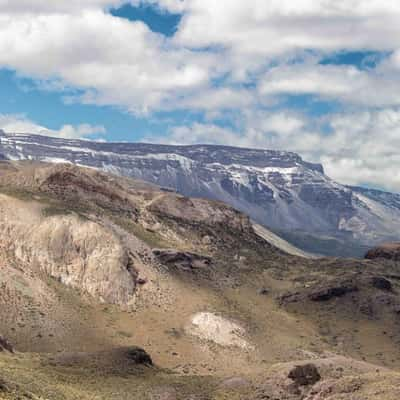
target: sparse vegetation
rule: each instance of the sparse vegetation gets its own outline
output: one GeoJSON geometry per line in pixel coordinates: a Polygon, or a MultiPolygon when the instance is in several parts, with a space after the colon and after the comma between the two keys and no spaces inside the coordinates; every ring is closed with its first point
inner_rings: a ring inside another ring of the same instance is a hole
{"type": "Polygon", "coordinates": [[[347,400],[354,394],[363,399],[376,399],[376,393],[394,393],[400,382],[399,330],[400,284],[399,264],[394,261],[374,261],[326,259],[309,259],[290,256],[271,246],[255,234],[240,216],[229,224],[218,223],[207,217],[192,219],[193,207],[201,212],[215,207],[220,219],[237,217],[218,203],[179,202],[183,217],[168,214],[169,207],[175,207],[173,198],[162,204],[163,212],[152,213],[150,205],[160,193],[141,184],[140,191],[135,192],[133,183],[126,193],[121,183],[116,186],[92,172],[73,167],[67,167],[72,176],[91,183],[90,190],[82,186],[69,188],[73,196],[63,190],[51,192],[43,182],[29,182],[22,167],[13,174],[7,192],[13,199],[1,199],[2,235],[0,257],[0,332],[16,349],[16,354],[0,351],[0,399],[91,400],[95,399],[170,400],[258,400],[270,398],[302,399],[312,389],[319,395],[324,393],[318,385],[327,385],[337,397],[347,400]],[[209,314],[214,316],[213,328],[231,326],[236,342],[249,344],[242,347],[217,342],[207,330],[209,314]],[[290,389],[286,386],[291,372],[298,364],[307,365],[312,358],[313,377],[320,376],[322,380],[309,383],[307,372],[300,376],[306,384],[290,389]],[[140,348],[139,357],[148,355],[155,364],[140,365],[126,357],[126,350],[140,348]],[[75,239],[70,225],[84,230],[91,225],[89,233],[75,239]],[[83,220],[76,225],[68,218],[78,214],[83,220]],[[109,305],[104,298],[111,293],[116,294],[109,305]],[[157,229],[149,229],[146,218],[153,224],[157,221],[157,229]],[[170,252],[153,252],[154,248],[169,248],[170,252]],[[203,324],[200,330],[192,329],[195,323],[203,324]],[[97,288],[89,293],[87,283],[97,288]],[[44,232],[42,236],[36,233],[39,226],[44,232]],[[124,297],[131,288],[132,296],[124,297]]]}

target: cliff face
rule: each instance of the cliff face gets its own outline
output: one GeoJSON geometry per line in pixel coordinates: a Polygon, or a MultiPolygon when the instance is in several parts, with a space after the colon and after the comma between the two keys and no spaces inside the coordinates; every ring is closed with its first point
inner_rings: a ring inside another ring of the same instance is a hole
{"type": "MultiPolygon", "coordinates": [[[[144,183],[125,180],[69,165],[7,164],[0,166],[0,219],[0,251],[10,256],[17,264],[26,265],[32,271],[41,271],[65,284],[87,293],[102,302],[127,306],[134,305],[139,277],[139,268],[154,268],[155,261],[150,243],[155,242],[163,243],[173,240],[178,246],[191,238],[185,235],[185,231],[208,229],[208,241],[212,241],[213,229],[224,230],[254,235],[249,218],[222,203],[199,199],[188,199],[174,193],[163,192],[144,183]],[[163,221],[172,221],[168,227],[163,221]],[[133,234],[126,236],[126,229],[133,234]]],[[[193,237],[193,243],[187,243],[192,248],[203,239],[193,237]]]]}
{"type": "Polygon", "coordinates": [[[68,215],[46,216],[39,204],[33,203],[28,209],[25,203],[8,196],[0,195],[0,233],[1,251],[13,254],[17,263],[41,270],[64,284],[79,288],[104,302],[119,304],[128,304],[133,301],[135,292],[135,273],[127,268],[129,260],[129,253],[115,233],[104,228],[101,224],[85,220],[75,215],[68,215]]]}

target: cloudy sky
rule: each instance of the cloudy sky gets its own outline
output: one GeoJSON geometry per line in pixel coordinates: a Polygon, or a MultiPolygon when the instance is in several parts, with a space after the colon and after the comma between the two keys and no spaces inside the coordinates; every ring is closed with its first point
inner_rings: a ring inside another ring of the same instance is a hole
{"type": "Polygon", "coordinates": [[[328,174],[343,183],[362,184],[400,192],[400,0],[131,0],[0,0],[0,126],[4,131],[42,133],[64,137],[127,141],[149,141],[167,143],[212,143],[296,151],[308,160],[322,162],[328,174]]]}

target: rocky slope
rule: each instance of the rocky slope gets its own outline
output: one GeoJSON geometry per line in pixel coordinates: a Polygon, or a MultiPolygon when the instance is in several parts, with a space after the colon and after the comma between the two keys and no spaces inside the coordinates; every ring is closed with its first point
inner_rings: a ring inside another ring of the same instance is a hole
{"type": "Polygon", "coordinates": [[[28,134],[6,134],[2,132],[0,136],[0,153],[4,159],[17,160],[29,159],[56,163],[67,162],[96,168],[103,171],[140,179],[170,188],[184,195],[224,201],[249,215],[258,223],[274,230],[296,245],[310,252],[332,255],[362,256],[367,248],[380,242],[398,240],[400,229],[400,195],[364,189],[343,186],[326,176],[321,165],[309,163],[301,159],[297,154],[286,152],[244,149],[220,146],[167,146],[135,143],[100,143],[85,141],[60,139],[28,134]]]}
{"type": "Polygon", "coordinates": [[[290,255],[275,247],[256,233],[248,217],[221,202],[187,198],[140,181],[105,174],[98,171],[69,165],[28,162],[1,162],[0,170],[0,399],[106,399],[184,400],[339,399],[398,399],[400,383],[399,321],[400,299],[399,261],[318,259],[290,255]]]}
{"type": "Polygon", "coordinates": [[[385,243],[372,249],[367,252],[365,256],[366,259],[372,259],[370,260],[379,259],[385,259],[397,261],[400,261],[400,243],[385,243]]]}

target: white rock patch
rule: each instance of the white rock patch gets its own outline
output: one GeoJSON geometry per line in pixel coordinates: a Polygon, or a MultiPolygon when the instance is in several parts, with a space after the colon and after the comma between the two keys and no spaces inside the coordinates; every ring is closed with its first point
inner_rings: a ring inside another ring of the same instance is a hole
{"type": "Polygon", "coordinates": [[[187,328],[188,333],[201,339],[214,342],[215,343],[222,346],[232,346],[244,349],[252,349],[253,346],[248,343],[244,338],[246,334],[246,330],[238,324],[232,321],[209,312],[201,312],[194,315],[191,320],[191,324],[187,328]]]}

